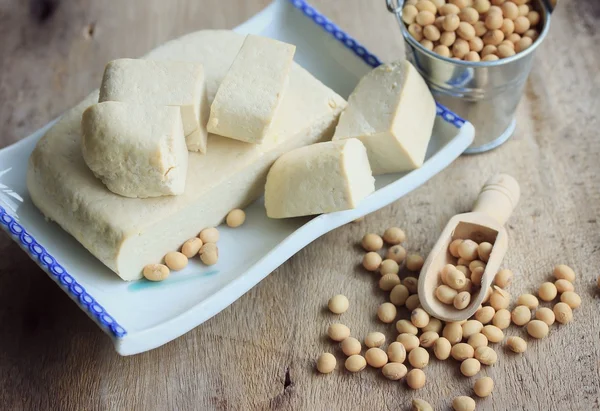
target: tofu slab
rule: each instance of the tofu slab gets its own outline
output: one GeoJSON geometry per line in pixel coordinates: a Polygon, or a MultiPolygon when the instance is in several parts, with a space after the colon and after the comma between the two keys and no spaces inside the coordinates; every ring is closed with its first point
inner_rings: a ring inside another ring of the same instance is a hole
{"type": "Polygon", "coordinates": [[[428,144],[430,140],[436,114],[435,101],[424,80],[413,66],[407,61],[380,65],[363,77],[349,98],[347,107],[340,117],[333,140],[352,138],[359,138],[367,149],[372,170],[374,175],[407,171],[420,167],[424,161],[428,144]]]}
{"type": "Polygon", "coordinates": [[[139,59],[119,59],[108,63],[105,69],[100,92],[99,101],[117,101],[138,104],[164,106],[162,105],[176,106],[180,108],[186,142],[189,151],[199,151],[206,154],[207,148],[207,133],[206,126],[210,109],[206,95],[205,74],[202,64],[177,61],[151,61],[139,59]]]}
{"type": "MultiPolygon", "coordinates": [[[[160,261],[166,252],[178,249],[185,240],[196,235],[202,228],[218,225],[232,208],[243,208],[263,194],[268,169],[280,155],[296,148],[331,138],[339,114],[346,104],[344,100],[298,65],[292,64],[289,87],[272,126],[280,138],[260,144],[249,144],[215,135],[208,136],[210,150],[204,155],[190,152],[186,185],[183,194],[177,196],[141,199],[127,198],[112,193],[90,171],[83,160],[80,147],[80,124],[82,112],[98,100],[98,92],[94,92],[78,105],[66,113],[56,125],[39,141],[30,158],[27,176],[27,183],[32,200],[45,216],[54,221],[73,236],[96,257],[125,280],[139,279],[144,265],[160,261]]],[[[210,101],[240,48],[245,37],[230,31],[200,31],[170,42],[149,53],[146,58],[154,60],[177,60],[203,63],[206,76],[207,94],[210,101]]]]}
{"type": "Polygon", "coordinates": [[[265,37],[253,35],[248,35],[219,88],[210,109],[210,116],[208,124],[208,131],[219,135],[250,143],[262,143],[266,137],[288,85],[290,73],[296,46],[265,37]]]}
{"type": "Polygon", "coordinates": [[[106,186],[110,191],[126,197],[143,198],[182,194],[184,190],[188,165],[188,152],[183,131],[180,109],[175,106],[147,106],[111,101],[94,104],[84,111],[81,122],[82,138],[82,154],[85,162],[90,169],[106,186]]]}
{"type": "Polygon", "coordinates": [[[345,140],[325,142],[299,148],[282,155],[273,165],[268,174],[265,191],[265,205],[268,218],[285,218],[311,215],[344,210],[355,208],[361,200],[374,191],[374,182],[365,147],[358,139],[345,139],[345,140]]]}

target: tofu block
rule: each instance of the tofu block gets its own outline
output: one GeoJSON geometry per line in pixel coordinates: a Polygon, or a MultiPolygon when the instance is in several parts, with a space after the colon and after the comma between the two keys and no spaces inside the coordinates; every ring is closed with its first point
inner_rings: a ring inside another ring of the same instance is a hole
{"type": "Polygon", "coordinates": [[[219,88],[211,106],[208,124],[208,131],[222,136],[254,144],[263,142],[266,137],[288,85],[290,72],[296,47],[290,44],[267,38],[254,35],[248,35],[219,88]]]}
{"type": "Polygon", "coordinates": [[[340,117],[333,140],[352,138],[359,138],[367,149],[370,163],[374,175],[402,172],[418,168],[423,164],[428,144],[430,140],[436,114],[435,101],[424,80],[414,67],[407,61],[380,65],[363,77],[348,99],[348,106],[340,117]]]}
{"type": "MultiPolygon", "coordinates": [[[[82,113],[98,100],[98,92],[93,93],[63,116],[38,143],[29,160],[27,179],[27,186],[34,204],[47,218],[57,223],[102,262],[126,281],[139,279],[146,264],[160,262],[165,253],[178,249],[188,238],[195,237],[201,229],[220,224],[231,209],[245,207],[263,194],[268,169],[279,156],[296,148],[326,140],[331,138],[340,113],[346,105],[346,101],[294,62],[291,70],[289,87],[272,126],[280,138],[259,145],[246,143],[215,135],[209,135],[210,150],[205,154],[189,153],[187,180],[183,194],[143,199],[122,197],[108,190],[93,174],[84,162],[80,145],[81,138],[80,125],[82,113]]],[[[178,60],[202,63],[205,69],[208,96],[213,96],[245,39],[242,35],[226,30],[209,30],[193,33],[168,43],[151,52],[145,58],[155,60],[178,60]]]]}
{"type": "Polygon", "coordinates": [[[359,202],[375,190],[374,182],[365,147],[358,139],[344,139],[346,140],[324,142],[296,149],[281,156],[273,165],[269,171],[265,188],[265,205],[268,218],[285,218],[312,215],[356,208],[359,202]]]}
{"type": "Polygon", "coordinates": [[[107,64],[104,73],[98,102],[111,101],[116,101],[147,105],[168,106],[175,106],[180,108],[184,133],[188,150],[206,153],[207,149],[207,132],[206,127],[210,110],[207,98],[204,69],[202,64],[178,61],[152,61],[136,59],[118,59],[107,64]]]}
{"type": "Polygon", "coordinates": [[[144,106],[120,102],[108,101],[93,105],[84,111],[81,122],[83,159],[94,175],[100,179],[110,191],[125,197],[142,198],[182,194],[184,190],[188,165],[188,155],[179,106],[144,106]]]}

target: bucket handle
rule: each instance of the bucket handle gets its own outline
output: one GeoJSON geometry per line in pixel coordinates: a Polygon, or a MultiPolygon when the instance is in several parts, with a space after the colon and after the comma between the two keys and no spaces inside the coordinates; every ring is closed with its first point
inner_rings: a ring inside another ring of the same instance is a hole
{"type": "Polygon", "coordinates": [[[402,11],[402,5],[399,3],[404,3],[404,1],[402,0],[386,0],[386,5],[389,12],[395,14],[399,17],[401,17],[402,11]]]}

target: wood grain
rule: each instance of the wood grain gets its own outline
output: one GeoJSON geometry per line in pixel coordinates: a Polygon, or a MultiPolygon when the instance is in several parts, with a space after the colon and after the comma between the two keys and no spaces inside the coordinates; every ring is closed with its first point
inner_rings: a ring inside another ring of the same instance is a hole
{"type": "MultiPolygon", "coordinates": [[[[193,331],[159,349],[126,359],[115,354],[109,340],[5,234],[0,234],[0,404],[2,410],[131,410],[214,409],[223,410],[274,409],[283,410],[408,409],[411,397],[427,398],[437,409],[448,409],[454,395],[470,395],[473,380],[460,376],[457,363],[432,361],[426,372],[428,380],[425,388],[415,394],[402,383],[388,381],[372,368],[352,376],[342,370],[342,352],[324,337],[328,323],[342,320],[360,340],[370,331],[381,330],[391,339],[397,335],[392,327],[376,322],[375,310],[388,297],[377,288],[376,278],[357,267],[363,253],[355,246],[364,232],[381,232],[390,225],[406,228],[409,250],[426,254],[451,215],[469,210],[481,184],[494,172],[508,172],[520,180],[523,196],[508,225],[511,244],[504,264],[518,274],[510,290],[513,295],[533,291],[548,278],[553,265],[566,262],[577,271],[576,288],[584,302],[570,325],[552,327],[549,339],[529,342],[529,350],[522,356],[511,355],[498,345],[499,363],[479,373],[494,378],[497,386],[491,398],[477,401],[479,410],[600,410],[600,294],[594,284],[600,268],[600,73],[600,8],[596,0],[562,0],[555,13],[549,38],[540,48],[519,109],[517,132],[507,144],[487,154],[462,157],[446,170],[403,199],[367,217],[365,222],[344,226],[311,244],[226,310],[193,331]],[[338,292],[348,295],[352,307],[338,319],[325,311],[327,299],[338,292]],[[317,375],[314,361],[323,350],[336,354],[339,370],[328,376],[317,375]]],[[[105,63],[115,57],[136,56],[169,39],[197,29],[233,27],[260,10],[269,1],[163,0],[0,0],[0,147],[4,147],[24,137],[67,109],[97,86],[105,63]]],[[[314,1],[315,5],[386,61],[403,56],[403,46],[395,21],[380,0],[314,1]]],[[[523,335],[523,330],[511,329],[509,333],[523,335]]]]}

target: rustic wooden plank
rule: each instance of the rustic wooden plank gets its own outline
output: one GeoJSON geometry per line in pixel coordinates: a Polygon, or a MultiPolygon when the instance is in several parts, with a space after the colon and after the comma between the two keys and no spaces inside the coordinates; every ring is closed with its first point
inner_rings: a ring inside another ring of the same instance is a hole
{"type": "MultiPolygon", "coordinates": [[[[392,327],[376,322],[375,309],[387,296],[377,288],[375,277],[358,268],[362,253],[355,245],[363,233],[397,225],[406,228],[409,249],[426,255],[449,216],[469,209],[482,182],[495,171],[511,172],[522,184],[523,197],[509,224],[511,244],[505,264],[518,274],[509,291],[514,295],[533,290],[548,277],[554,263],[572,264],[578,274],[576,286],[584,302],[571,325],[552,328],[549,339],[530,343],[529,352],[518,358],[499,347],[499,364],[480,373],[494,377],[497,387],[491,399],[478,400],[479,410],[587,410],[600,408],[600,322],[597,317],[600,295],[594,284],[600,264],[600,179],[599,98],[600,89],[599,6],[595,0],[563,0],[554,15],[550,36],[540,49],[519,110],[517,133],[507,144],[490,153],[463,157],[416,191],[360,222],[343,227],[312,243],[225,311],[193,331],[159,349],[126,359],[115,354],[109,340],[4,234],[0,234],[0,382],[1,409],[359,409],[408,409],[409,398],[423,397],[440,409],[448,409],[452,396],[470,393],[473,380],[461,377],[456,363],[433,361],[426,370],[428,385],[416,394],[403,384],[386,381],[373,369],[352,376],[340,370],[327,377],[315,373],[314,360],[323,350],[336,353],[339,369],[344,356],[323,336],[328,323],[338,320],[324,309],[329,296],[342,292],[350,298],[351,309],[340,317],[361,340],[368,331],[381,330],[391,339],[397,336],[392,327]]],[[[72,105],[97,86],[105,62],[115,57],[139,55],[168,39],[196,29],[234,27],[269,3],[265,0],[228,2],[183,0],[29,1],[0,0],[0,147],[24,137],[72,105]]],[[[385,60],[402,57],[403,45],[395,22],[380,0],[333,2],[320,0],[313,3],[385,60]]],[[[523,334],[523,330],[511,329],[510,334],[523,334]]]]}

